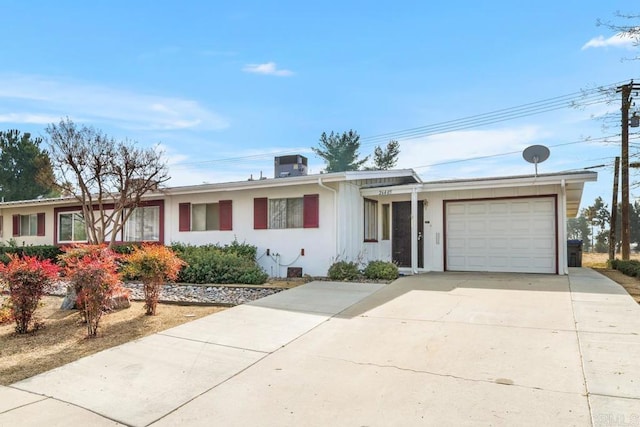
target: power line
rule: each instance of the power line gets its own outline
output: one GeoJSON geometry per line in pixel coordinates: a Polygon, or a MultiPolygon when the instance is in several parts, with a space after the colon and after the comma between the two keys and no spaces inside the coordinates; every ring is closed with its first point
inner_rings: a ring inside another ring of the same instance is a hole
{"type": "MultiPolygon", "coordinates": [[[[609,102],[607,91],[618,86],[620,82],[619,82],[558,96],[513,107],[505,108],[484,113],[408,129],[365,137],[361,137],[361,146],[371,146],[390,139],[402,140],[413,139],[479,127],[515,119],[549,112],[572,107],[580,107],[609,102]]],[[[176,163],[170,166],[178,169],[199,164],[222,163],[232,163],[245,160],[261,160],[275,156],[289,154],[291,150],[283,152],[267,152],[253,155],[232,157],[191,162],[184,162],[176,163]]],[[[310,152],[310,149],[302,149],[297,152],[310,152]]]]}
{"type": "MultiPolygon", "coordinates": [[[[489,155],[479,156],[469,158],[440,162],[427,165],[416,166],[411,169],[420,169],[430,167],[440,166],[459,163],[471,161],[480,160],[491,158],[502,157],[515,154],[519,154],[523,151],[519,150],[514,151],[489,155]]],[[[597,138],[589,140],[580,140],[552,145],[548,147],[553,148],[564,146],[577,144],[581,143],[598,142],[606,142],[606,139],[612,136],[604,136],[606,137],[597,138]]]]}

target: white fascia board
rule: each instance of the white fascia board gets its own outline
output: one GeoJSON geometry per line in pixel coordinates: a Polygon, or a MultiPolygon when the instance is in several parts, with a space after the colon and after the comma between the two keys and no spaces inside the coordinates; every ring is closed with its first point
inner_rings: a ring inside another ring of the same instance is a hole
{"type": "Polygon", "coordinates": [[[423,191],[445,191],[508,187],[514,187],[561,184],[563,180],[567,183],[581,183],[597,180],[597,173],[592,172],[581,174],[572,174],[562,175],[562,174],[543,176],[513,177],[495,178],[472,180],[462,180],[426,183],[423,184],[423,191]]]}

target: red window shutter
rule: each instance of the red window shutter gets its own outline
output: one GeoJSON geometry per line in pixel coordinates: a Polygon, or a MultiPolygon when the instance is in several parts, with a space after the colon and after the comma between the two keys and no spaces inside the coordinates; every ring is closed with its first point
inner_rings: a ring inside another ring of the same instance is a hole
{"type": "Polygon", "coordinates": [[[303,218],[303,228],[319,228],[319,194],[313,194],[311,195],[304,195],[303,218]]]}
{"type": "Polygon", "coordinates": [[[191,214],[190,203],[179,203],[179,231],[191,231],[191,226],[190,222],[191,218],[191,214]]]}
{"type": "Polygon", "coordinates": [[[20,236],[20,215],[13,215],[12,218],[12,235],[15,236],[20,236]]]}
{"type": "Polygon", "coordinates": [[[220,230],[232,230],[232,200],[222,200],[219,202],[220,220],[220,230]]]}
{"type": "Polygon", "coordinates": [[[268,229],[268,198],[254,198],[254,229],[268,229]]]}
{"type": "Polygon", "coordinates": [[[45,213],[38,213],[37,216],[37,236],[45,236],[45,213]]]}

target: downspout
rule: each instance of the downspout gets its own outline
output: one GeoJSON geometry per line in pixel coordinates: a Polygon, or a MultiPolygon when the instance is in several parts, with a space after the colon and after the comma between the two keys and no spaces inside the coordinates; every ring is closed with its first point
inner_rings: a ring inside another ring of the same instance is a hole
{"type": "Polygon", "coordinates": [[[563,259],[563,265],[562,270],[564,275],[568,275],[568,258],[566,239],[567,241],[566,230],[566,223],[567,217],[566,209],[567,205],[566,200],[566,184],[565,179],[561,179],[561,200],[562,218],[563,218],[561,231],[560,234],[560,249],[563,254],[562,261],[563,259]]]}
{"type": "Polygon", "coordinates": [[[331,191],[334,196],[333,206],[334,204],[334,212],[333,217],[334,223],[334,233],[335,251],[336,261],[339,254],[338,229],[338,216],[337,195],[337,191],[334,189],[325,185],[322,181],[322,177],[318,176],[318,185],[322,188],[331,191]]]}

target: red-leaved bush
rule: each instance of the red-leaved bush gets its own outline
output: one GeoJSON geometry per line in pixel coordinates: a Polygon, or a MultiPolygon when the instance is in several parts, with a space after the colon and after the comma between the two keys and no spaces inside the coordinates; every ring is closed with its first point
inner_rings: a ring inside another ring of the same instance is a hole
{"type": "Polygon", "coordinates": [[[58,277],[59,267],[48,260],[40,260],[35,257],[26,256],[21,258],[15,255],[9,255],[10,259],[9,263],[5,265],[0,262],[0,276],[8,287],[11,304],[11,315],[16,324],[16,332],[20,334],[27,333],[33,319],[33,315],[38,306],[40,299],[49,291],[54,280],[58,277]]]}
{"type": "Polygon", "coordinates": [[[60,258],[65,267],[65,272],[70,282],[74,286],[77,296],[77,307],[81,309],[87,325],[88,337],[96,337],[101,316],[110,309],[111,298],[115,295],[128,294],[128,290],[123,289],[118,272],[118,255],[104,245],[77,245],[64,249],[65,253],[60,258]]]}
{"type": "Polygon", "coordinates": [[[181,268],[187,264],[179,258],[171,249],[163,245],[151,244],[142,244],[142,247],[134,247],[133,252],[125,256],[126,265],[124,269],[125,273],[134,277],[140,277],[143,283],[145,298],[145,307],[147,315],[155,315],[158,301],[162,287],[165,281],[175,281],[181,268]]]}

